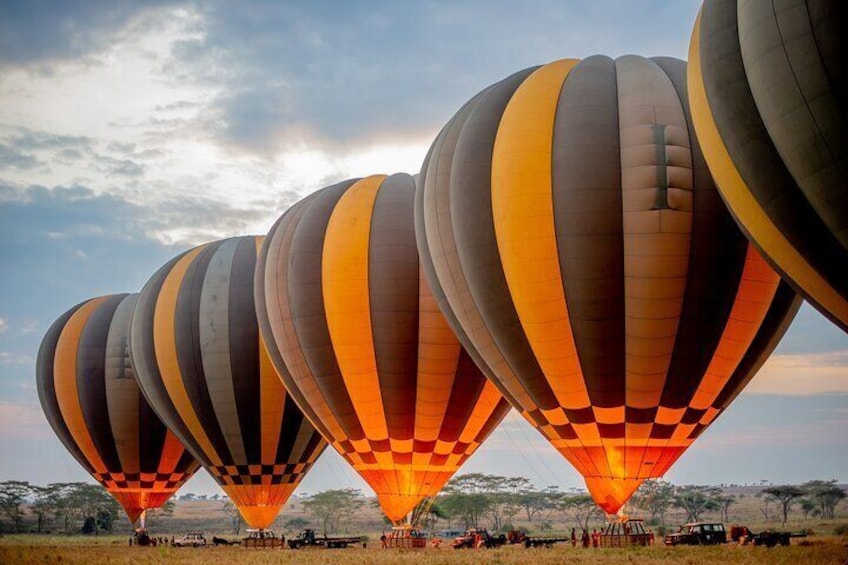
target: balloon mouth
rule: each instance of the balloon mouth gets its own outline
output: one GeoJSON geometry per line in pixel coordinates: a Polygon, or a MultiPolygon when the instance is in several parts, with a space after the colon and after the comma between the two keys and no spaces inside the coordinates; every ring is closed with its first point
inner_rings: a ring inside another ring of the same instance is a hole
{"type": "Polygon", "coordinates": [[[585,479],[589,492],[598,506],[602,509],[609,515],[616,516],[618,520],[623,515],[622,508],[645,479],[639,478],[586,477],[585,479]]]}

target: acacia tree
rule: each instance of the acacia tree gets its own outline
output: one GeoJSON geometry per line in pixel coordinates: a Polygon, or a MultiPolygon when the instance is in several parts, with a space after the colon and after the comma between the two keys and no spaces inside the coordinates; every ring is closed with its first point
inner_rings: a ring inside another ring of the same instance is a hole
{"type": "Polygon", "coordinates": [[[77,508],[83,520],[83,527],[84,531],[98,535],[100,530],[111,532],[119,511],[119,506],[115,499],[104,490],[101,486],[84,483],[74,483],[68,495],[70,505],[77,508]]]}
{"type": "Polygon", "coordinates": [[[493,502],[489,496],[483,493],[473,493],[455,492],[451,491],[446,488],[445,493],[439,497],[439,504],[446,512],[450,518],[457,519],[462,521],[466,529],[479,527],[481,518],[488,512],[493,502]]]}
{"type": "Polygon", "coordinates": [[[771,503],[775,501],[773,497],[766,495],[762,491],[754,496],[762,501],[759,509],[763,516],[765,521],[768,522],[770,521],[770,515],[771,503]]]}
{"type": "Polygon", "coordinates": [[[149,527],[158,523],[162,519],[166,517],[173,517],[176,506],[175,502],[169,498],[161,507],[147,509],[145,513],[145,524],[149,527]]]}
{"type": "Polygon", "coordinates": [[[722,493],[722,494],[716,497],[720,512],[722,521],[729,522],[729,509],[732,505],[737,503],[740,498],[745,495],[739,495],[739,497],[732,495],[727,495],[722,493]]]}
{"type": "Polygon", "coordinates": [[[806,494],[806,491],[800,487],[793,485],[781,485],[767,488],[761,491],[764,495],[772,497],[781,507],[783,520],[782,524],[786,524],[788,517],[788,513],[795,501],[806,494]]]}
{"type": "Polygon", "coordinates": [[[51,483],[45,487],[49,490],[50,502],[52,506],[54,517],[62,520],[63,530],[66,534],[70,532],[73,525],[81,515],[81,511],[75,504],[72,494],[75,488],[82,483],[51,483]]]}
{"type": "Polygon", "coordinates": [[[672,505],[687,512],[687,522],[695,522],[699,521],[703,513],[716,510],[720,508],[717,498],[722,495],[722,491],[717,487],[713,487],[701,485],[688,485],[680,487],[675,487],[672,505]]]}
{"type": "Polygon", "coordinates": [[[20,533],[23,522],[24,511],[23,505],[27,498],[32,492],[32,487],[27,481],[8,481],[0,482],[0,510],[11,522],[14,533],[20,533]]]}
{"type": "Polygon", "coordinates": [[[536,491],[528,489],[517,494],[515,501],[517,507],[524,512],[527,521],[532,523],[537,517],[540,523],[544,523],[551,513],[557,506],[562,495],[558,490],[558,486],[550,486],[541,491],[536,491]]]}
{"type": "Polygon", "coordinates": [[[237,507],[228,499],[219,502],[223,503],[221,509],[230,519],[233,534],[238,535],[244,522],[243,523],[243,518],[237,507]]]}
{"type": "Polygon", "coordinates": [[[674,486],[668,482],[658,479],[648,479],[640,485],[633,497],[633,503],[638,507],[649,512],[651,517],[649,522],[665,524],[664,517],[666,512],[672,504],[674,495],[674,486]]]}
{"type": "Polygon", "coordinates": [[[303,502],[303,508],[321,524],[323,534],[325,535],[329,532],[337,531],[338,526],[343,520],[352,516],[363,504],[361,492],[357,489],[347,488],[342,489],[323,491],[303,502]]]}
{"type": "Polygon", "coordinates": [[[810,497],[818,504],[821,517],[827,519],[833,519],[836,507],[842,500],[846,498],[846,493],[842,488],[838,486],[836,480],[825,481],[821,480],[812,480],[800,486],[805,492],[809,493],[810,497]]]}
{"type": "Polygon", "coordinates": [[[580,494],[572,496],[566,495],[561,498],[559,503],[559,507],[562,511],[570,514],[581,529],[588,531],[591,519],[599,514],[600,510],[592,497],[586,494],[580,494]]]}
{"type": "Polygon", "coordinates": [[[803,513],[804,519],[806,521],[811,513],[814,515],[818,512],[818,504],[813,500],[809,498],[803,498],[799,500],[799,504],[801,512],[803,513]]]}

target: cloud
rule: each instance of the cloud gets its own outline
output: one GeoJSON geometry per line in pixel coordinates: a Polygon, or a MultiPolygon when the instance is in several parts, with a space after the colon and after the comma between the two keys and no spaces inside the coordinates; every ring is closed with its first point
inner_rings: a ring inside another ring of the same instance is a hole
{"type": "Polygon", "coordinates": [[[43,0],[0,2],[0,65],[44,63],[64,60],[80,56],[108,44],[119,30],[139,13],[153,7],[170,3],[155,1],[134,2],[129,0],[88,0],[84,2],[54,2],[43,0]]]}
{"type": "Polygon", "coordinates": [[[0,365],[25,365],[32,364],[36,361],[34,358],[28,355],[23,355],[2,351],[0,354],[0,365]]]}
{"type": "Polygon", "coordinates": [[[0,333],[5,333],[8,329],[8,323],[4,318],[0,318],[0,333]]]}
{"type": "Polygon", "coordinates": [[[835,391],[848,392],[848,349],[821,353],[774,354],[768,359],[759,372],[745,389],[751,392],[806,395],[835,391]]]}
{"type": "Polygon", "coordinates": [[[0,441],[12,439],[19,440],[36,440],[50,438],[53,434],[44,416],[40,406],[30,403],[18,403],[0,402],[0,441]]]}
{"type": "Polygon", "coordinates": [[[564,57],[581,57],[600,52],[615,56],[629,52],[633,45],[641,45],[648,53],[684,57],[698,2],[692,1],[663,6],[645,2],[615,3],[616,18],[609,18],[610,4],[572,6],[551,0],[536,0],[519,4],[504,1],[455,4],[434,2],[410,3],[381,1],[364,4],[316,2],[306,4],[263,2],[247,4],[235,12],[225,2],[210,2],[201,7],[203,34],[176,46],[175,57],[212,82],[224,84],[212,107],[220,140],[253,152],[264,153],[303,143],[342,150],[351,143],[430,138],[469,97],[493,82],[525,67],[564,57]]]}
{"type": "Polygon", "coordinates": [[[0,167],[5,167],[24,170],[34,169],[45,164],[30,154],[26,154],[14,147],[0,143],[0,167]]]}

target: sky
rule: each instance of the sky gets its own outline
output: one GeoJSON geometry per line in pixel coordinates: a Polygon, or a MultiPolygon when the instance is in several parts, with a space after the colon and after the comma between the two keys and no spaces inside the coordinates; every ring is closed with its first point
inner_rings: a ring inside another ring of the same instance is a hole
{"type": "MultiPolygon", "coordinates": [[[[461,105],[478,91],[519,69],[565,57],[634,54],[685,58],[698,1],[597,0],[589,2],[555,0],[389,1],[338,2],[320,1],[187,2],[110,0],[6,1],[0,3],[0,311],[0,480],[19,479],[40,483],[90,479],[54,436],[41,412],[35,388],[34,365],[40,339],[54,319],[76,303],[101,294],[137,291],[158,267],[181,251],[204,242],[235,235],[264,234],[287,207],[309,193],[340,180],[377,173],[417,172],[436,133],[461,105]]],[[[848,479],[848,337],[805,304],[782,342],[749,387],[665,476],[675,483],[801,482],[812,479],[848,479]]],[[[513,412],[466,466],[463,471],[526,476],[540,486],[581,487],[580,477],[529,425],[513,412]]],[[[369,489],[335,453],[326,453],[302,483],[300,493],[347,487],[369,489]]],[[[201,471],[183,489],[201,493],[219,492],[213,481],[201,471]]]]}

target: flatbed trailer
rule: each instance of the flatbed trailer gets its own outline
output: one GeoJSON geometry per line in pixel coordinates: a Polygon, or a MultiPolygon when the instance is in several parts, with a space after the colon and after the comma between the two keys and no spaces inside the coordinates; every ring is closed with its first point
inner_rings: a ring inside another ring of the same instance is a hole
{"type": "Polygon", "coordinates": [[[771,530],[767,530],[757,533],[752,532],[747,526],[735,525],[731,527],[731,540],[735,541],[743,545],[751,544],[757,546],[774,547],[778,545],[785,546],[789,546],[791,542],[791,538],[800,538],[808,536],[806,532],[795,532],[771,530]]]}
{"type": "Polygon", "coordinates": [[[552,547],[555,543],[564,542],[571,542],[571,536],[525,536],[523,542],[526,548],[535,547],[552,547]]]}
{"type": "Polygon", "coordinates": [[[351,545],[364,544],[363,538],[357,536],[345,537],[337,537],[319,536],[311,529],[306,529],[294,538],[288,540],[288,546],[292,549],[300,549],[306,547],[337,548],[345,548],[351,545]]]}

